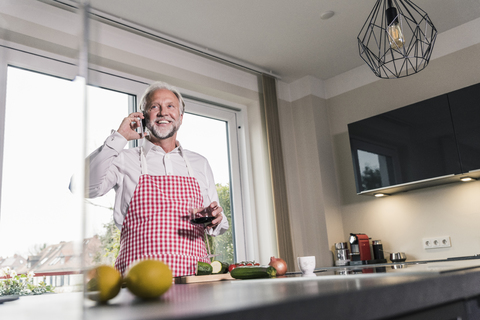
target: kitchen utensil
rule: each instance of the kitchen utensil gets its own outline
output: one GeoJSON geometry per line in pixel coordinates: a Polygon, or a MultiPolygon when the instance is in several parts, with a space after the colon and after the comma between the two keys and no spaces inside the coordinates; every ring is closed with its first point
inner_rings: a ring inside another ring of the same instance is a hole
{"type": "Polygon", "coordinates": [[[338,266],[344,266],[349,264],[350,258],[350,251],[349,251],[347,242],[338,242],[340,243],[335,243],[335,257],[336,255],[335,261],[335,265],[338,266]]]}
{"type": "Polygon", "coordinates": [[[390,253],[390,260],[393,262],[402,262],[406,261],[406,254],[403,252],[393,252],[395,253],[390,253]]]}
{"type": "Polygon", "coordinates": [[[297,257],[297,262],[300,269],[301,270],[303,275],[307,276],[312,275],[316,266],[315,256],[306,256],[302,257],[297,257]]]}
{"type": "Polygon", "coordinates": [[[380,240],[372,240],[372,247],[373,255],[375,260],[380,259],[384,259],[384,255],[383,246],[380,240]]]}
{"type": "Polygon", "coordinates": [[[369,239],[367,235],[362,233],[355,234],[351,232],[349,240],[351,247],[351,261],[362,261],[371,260],[371,256],[369,239]]]}
{"type": "Polygon", "coordinates": [[[357,235],[351,234],[349,240],[351,251],[350,256],[351,254],[351,261],[360,261],[360,255],[358,243],[358,240],[356,236],[357,235]]]}
{"type": "Polygon", "coordinates": [[[225,274],[215,274],[209,275],[193,276],[195,275],[176,277],[174,278],[175,284],[180,284],[197,283],[208,282],[217,281],[234,280],[233,276],[232,278],[229,272],[225,274]]]}

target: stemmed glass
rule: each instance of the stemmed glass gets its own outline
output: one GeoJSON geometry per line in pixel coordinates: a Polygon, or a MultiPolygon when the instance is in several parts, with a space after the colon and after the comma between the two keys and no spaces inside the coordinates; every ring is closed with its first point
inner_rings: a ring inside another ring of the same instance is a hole
{"type": "Polygon", "coordinates": [[[210,246],[208,236],[209,238],[209,236],[206,231],[206,228],[205,231],[205,237],[204,241],[206,242],[207,246],[207,250],[208,254],[204,257],[202,258],[210,258],[220,255],[218,254],[211,254],[210,246]]]}
{"type": "MultiPolygon", "coordinates": [[[[212,213],[215,208],[206,207],[204,208],[195,208],[193,200],[189,200],[188,206],[189,210],[189,218],[191,224],[204,225],[205,227],[210,224],[215,218],[212,213]]],[[[214,257],[219,255],[217,254],[211,254],[210,244],[208,238],[207,229],[205,228],[205,236],[204,241],[207,245],[207,249],[208,255],[202,258],[209,258],[214,257]]]]}

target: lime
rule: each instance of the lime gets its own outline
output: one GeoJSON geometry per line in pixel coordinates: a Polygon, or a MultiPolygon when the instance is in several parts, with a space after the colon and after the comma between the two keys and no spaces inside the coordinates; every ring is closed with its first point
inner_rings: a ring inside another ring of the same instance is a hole
{"type": "Polygon", "coordinates": [[[133,265],[129,270],[125,280],[127,288],[135,295],[141,298],[148,299],[157,298],[166,292],[172,284],[173,277],[170,269],[164,262],[156,260],[141,260],[133,265]]]}
{"type": "Polygon", "coordinates": [[[106,265],[102,265],[90,270],[87,274],[87,297],[92,300],[100,302],[105,302],[115,297],[119,292],[121,288],[122,280],[122,276],[114,267],[106,265]]]}

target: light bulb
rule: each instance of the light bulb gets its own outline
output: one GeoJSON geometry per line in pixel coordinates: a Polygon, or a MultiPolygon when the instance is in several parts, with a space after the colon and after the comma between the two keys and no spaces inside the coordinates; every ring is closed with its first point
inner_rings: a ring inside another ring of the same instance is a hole
{"type": "Polygon", "coordinates": [[[399,23],[394,22],[389,25],[388,30],[389,39],[390,47],[393,49],[399,49],[403,47],[404,45],[405,40],[399,23]]]}
{"type": "Polygon", "coordinates": [[[387,194],[381,193],[377,193],[373,195],[378,198],[381,197],[385,197],[389,195],[387,194]]]}

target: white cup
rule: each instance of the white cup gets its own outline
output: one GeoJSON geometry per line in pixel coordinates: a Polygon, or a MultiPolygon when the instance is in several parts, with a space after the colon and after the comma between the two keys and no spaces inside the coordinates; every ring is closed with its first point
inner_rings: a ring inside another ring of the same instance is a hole
{"type": "Polygon", "coordinates": [[[304,257],[297,257],[297,262],[299,267],[302,272],[303,275],[312,275],[314,274],[314,270],[316,266],[315,256],[306,256],[304,257]]]}

